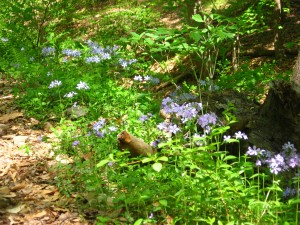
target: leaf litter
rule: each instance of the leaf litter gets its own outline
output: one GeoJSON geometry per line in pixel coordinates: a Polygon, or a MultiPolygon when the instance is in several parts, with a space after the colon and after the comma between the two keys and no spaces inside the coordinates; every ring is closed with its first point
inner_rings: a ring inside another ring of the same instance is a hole
{"type": "Polygon", "coordinates": [[[83,219],[75,205],[75,196],[67,198],[61,195],[55,185],[55,172],[51,171],[50,167],[58,162],[55,157],[51,157],[51,142],[55,140],[54,134],[52,134],[50,129],[38,130],[31,128],[39,122],[31,118],[25,118],[23,112],[18,111],[14,103],[11,92],[12,88],[8,86],[10,82],[0,81],[4,83],[0,88],[3,94],[1,97],[0,122],[5,129],[0,129],[0,213],[0,224],[79,224],[77,225],[93,224],[93,222],[83,219]],[[44,142],[39,139],[45,135],[48,141],[44,142]]]}

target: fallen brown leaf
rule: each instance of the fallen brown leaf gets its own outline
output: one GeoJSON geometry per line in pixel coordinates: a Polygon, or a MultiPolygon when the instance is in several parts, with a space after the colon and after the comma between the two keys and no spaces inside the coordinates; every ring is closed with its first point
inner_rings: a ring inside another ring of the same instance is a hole
{"type": "Polygon", "coordinates": [[[26,183],[21,183],[16,185],[13,187],[9,189],[12,191],[18,191],[26,187],[26,183]]]}
{"type": "Polygon", "coordinates": [[[10,193],[10,191],[9,187],[5,186],[3,187],[1,187],[0,190],[0,194],[1,196],[6,195],[10,193]]]}
{"type": "Polygon", "coordinates": [[[23,204],[17,206],[6,210],[7,212],[15,214],[20,212],[25,206],[24,204],[22,205],[23,204]]]}
{"type": "Polygon", "coordinates": [[[19,112],[13,112],[9,114],[6,114],[0,117],[0,122],[6,123],[10,120],[13,120],[19,117],[22,117],[23,115],[23,113],[19,112]]]}
{"type": "Polygon", "coordinates": [[[33,219],[34,218],[40,218],[48,214],[47,213],[44,209],[43,211],[35,213],[36,214],[31,215],[33,219]]]}

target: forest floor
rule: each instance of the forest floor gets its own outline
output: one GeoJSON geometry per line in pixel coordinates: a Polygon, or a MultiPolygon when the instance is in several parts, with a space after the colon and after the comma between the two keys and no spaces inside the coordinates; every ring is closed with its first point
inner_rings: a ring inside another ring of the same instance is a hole
{"type": "Polygon", "coordinates": [[[37,224],[90,224],[84,220],[78,211],[78,207],[73,204],[75,200],[75,196],[65,197],[59,193],[58,189],[55,185],[55,172],[50,169],[61,159],[52,156],[52,142],[56,141],[55,135],[51,132],[50,125],[46,123],[43,130],[39,130],[35,128],[40,122],[32,118],[26,118],[21,111],[18,110],[11,92],[13,85],[6,80],[1,80],[0,83],[0,178],[0,224],[28,224],[32,225],[37,224]]]}
{"type": "MultiPolygon", "coordinates": [[[[40,122],[32,118],[25,117],[23,112],[19,110],[12,92],[14,84],[7,80],[3,79],[0,82],[0,185],[0,224],[28,224],[32,225],[37,224],[93,224],[95,221],[87,221],[76,204],[76,196],[72,196],[66,197],[60,194],[55,184],[55,180],[56,176],[55,171],[50,169],[61,159],[53,156],[52,149],[52,143],[58,141],[50,128],[50,124],[46,123],[40,130],[36,127],[41,127],[40,122]]],[[[293,29],[300,26],[300,9],[298,6],[289,17],[294,24],[293,29]]],[[[290,31],[286,33],[291,39],[296,40],[300,37],[299,30],[290,31]]],[[[294,61],[290,59],[290,67],[291,69],[294,61]]],[[[260,38],[256,36],[255,41],[260,42],[260,38]]],[[[284,22],[289,23],[289,21],[284,22]]]]}

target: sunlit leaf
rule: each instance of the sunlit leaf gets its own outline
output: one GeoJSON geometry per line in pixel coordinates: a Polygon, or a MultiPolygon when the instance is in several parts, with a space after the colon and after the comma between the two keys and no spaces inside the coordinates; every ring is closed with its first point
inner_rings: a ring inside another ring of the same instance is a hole
{"type": "Polygon", "coordinates": [[[160,172],[162,168],[162,164],[160,163],[154,163],[152,166],[152,167],[155,171],[160,172]]]}
{"type": "Polygon", "coordinates": [[[200,14],[196,14],[192,16],[192,19],[196,21],[197,22],[204,22],[204,21],[201,15],[200,14]]]}
{"type": "Polygon", "coordinates": [[[97,167],[101,167],[107,164],[110,160],[106,159],[102,160],[97,164],[97,167]]]}
{"type": "Polygon", "coordinates": [[[146,163],[152,161],[152,159],[150,158],[144,158],[142,161],[142,163],[146,163]]]}
{"type": "Polygon", "coordinates": [[[159,202],[161,205],[166,207],[168,204],[167,200],[163,199],[159,200],[159,202]]]}
{"type": "Polygon", "coordinates": [[[160,157],[156,160],[163,161],[168,161],[168,157],[164,156],[160,157]]]}
{"type": "Polygon", "coordinates": [[[138,219],[134,224],[134,225],[138,225],[142,224],[143,220],[144,219],[138,219]]]}

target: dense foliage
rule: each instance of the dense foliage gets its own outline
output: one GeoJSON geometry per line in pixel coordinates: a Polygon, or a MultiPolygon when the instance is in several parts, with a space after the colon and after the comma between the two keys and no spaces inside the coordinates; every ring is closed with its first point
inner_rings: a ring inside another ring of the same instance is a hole
{"type": "MultiPolygon", "coordinates": [[[[274,69],[276,62],[266,63],[250,71],[248,62],[239,65],[236,71],[227,57],[238,36],[261,31],[269,23],[267,15],[273,8],[273,1],[264,0],[254,1],[236,1],[222,13],[207,3],[206,9],[212,9],[192,16],[195,25],[184,24],[179,28],[166,27],[158,21],[157,5],[165,5],[160,1],[138,2],[116,1],[112,2],[52,0],[30,1],[4,1],[0,2],[0,50],[2,54],[0,60],[1,77],[7,76],[18,81],[14,89],[20,107],[26,110],[27,116],[34,117],[43,123],[50,121],[56,125],[53,131],[60,141],[52,147],[57,155],[66,155],[72,158],[72,163],[66,164],[62,159],[55,169],[59,175],[56,182],[62,194],[67,195],[77,193],[79,206],[86,210],[93,208],[107,213],[97,215],[97,224],[186,224],[299,224],[299,174],[300,158],[293,143],[283,143],[282,152],[277,153],[254,146],[242,149],[248,138],[244,131],[230,132],[230,125],[236,122],[234,104],[229,104],[223,113],[209,111],[208,102],[203,102],[202,94],[233,89],[240,92],[247,91],[257,99],[264,91],[264,85],[275,76],[280,76],[274,69]],[[186,66],[191,82],[184,82],[165,97],[155,92],[161,83],[172,80],[172,73],[152,71],[151,67],[155,62],[162,68],[166,68],[170,58],[178,59],[178,66],[186,66]],[[116,136],[121,130],[126,130],[153,146],[158,151],[154,155],[131,157],[128,151],[119,151],[116,136]],[[169,124],[158,115],[161,109],[173,118],[169,124]],[[238,18],[230,17],[242,5],[238,18]]],[[[183,1],[167,1],[166,10],[171,10],[183,1]]]]}

